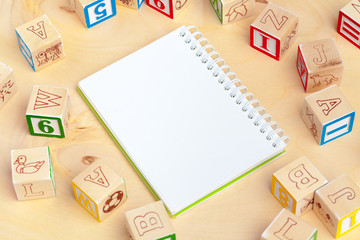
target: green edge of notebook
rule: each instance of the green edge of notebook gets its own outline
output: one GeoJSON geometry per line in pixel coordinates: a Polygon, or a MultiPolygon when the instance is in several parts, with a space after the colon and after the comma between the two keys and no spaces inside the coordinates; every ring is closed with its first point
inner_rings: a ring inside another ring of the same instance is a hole
{"type": "MultiPolygon", "coordinates": [[[[253,168],[245,173],[234,179],[228,183],[210,193],[192,204],[171,216],[176,217],[184,213],[197,205],[205,200],[209,198],[228,187],[234,183],[241,179],[260,168],[285,153],[285,149],[283,151],[253,168]]],[[[79,87],[77,87],[77,90],[81,96],[95,115],[118,146],[122,152],[136,171],[142,180],[153,195],[155,196],[156,200],[161,200],[155,192],[142,174],[124,150],[101,118],[87,99],[79,87]]]]}

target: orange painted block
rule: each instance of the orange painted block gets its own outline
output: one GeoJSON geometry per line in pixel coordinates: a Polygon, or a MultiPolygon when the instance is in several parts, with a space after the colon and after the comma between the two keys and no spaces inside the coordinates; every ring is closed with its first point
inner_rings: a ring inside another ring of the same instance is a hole
{"type": "Polygon", "coordinates": [[[305,157],[301,157],[274,173],[272,177],[272,188],[271,192],[284,208],[286,208],[297,216],[299,216],[307,212],[313,208],[314,196],[315,191],[326,184],[327,180],[313,164],[305,157]]]}
{"type": "Polygon", "coordinates": [[[254,15],[255,11],[255,0],[210,0],[211,3],[215,12],[219,19],[222,24],[226,24],[235,22],[237,21],[254,15]]]}
{"type": "Polygon", "coordinates": [[[337,28],[337,32],[341,35],[346,39],[357,47],[360,48],[360,0],[352,0],[339,11],[338,23],[337,28]]]}
{"type": "Polygon", "coordinates": [[[12,179],[14,187],[18,200],[29,200],[42,198],[55,197],[55,186],[54,173],[50,154],[48,146],[44,147],[32,148],[13,150],[11,152],[11,159],[12,179]]]}
{"type": "Polygon", "coordinates": [[[13,72],[13,70],[8,66],[0,62],[0,108],[6,104],[9,100],[15,93],[17,90],[17,86],[13,72]]]}
{"type": "Polygon", "coordinates": [[[81,205],[95,218],[100,222],[110,215],[112,213],[126,201],[127,197],[125,182],[118,174],[102,161],[99,160],[91,164],[91,165],[72,180],[72,184],[75,198],[77,202],[81,205]]]}

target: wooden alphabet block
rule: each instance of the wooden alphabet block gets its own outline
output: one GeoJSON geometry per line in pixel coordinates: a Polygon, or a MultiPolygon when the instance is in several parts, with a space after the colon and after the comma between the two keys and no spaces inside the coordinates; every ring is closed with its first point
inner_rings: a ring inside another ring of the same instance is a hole
{"type": "Polygon", "coordinates": [[[305,92],[312,92],[320,90],[325,88],[333,84],[340,85],[341,82],[344,65],[334,39],[331,38],[320,40],[298,45],[297,67],[305,92]]]}
{"type": "Polygon", "coordinates": [[[6,104],[9,100],[15,93],[17,90],[17,86],[13,72],[13,70],[8,66],[0,62],[0,108],[6,104]]]}
{"type": "Polygon", "coordinates": [[[94,217],[100,222],[107,217],[126,201],[127,197],[125,182],[118,174],[102,161],[98,160],[93,163],[87,168],[72,180],[72,185],[76,201],[81,205],[94,217]]]}
{"type": "Polygon", "coordinates": [[[163,201],[158,201],[130,211],[125,212],[126,223],[126,227],[132,239],[133,240],[176,240],[176,235],[168,215],[162,202],[163,201]]]}
{"type": "Polygon", "coordinates": [[[267,7],[263,10],[250,26],[250,45],[254,48],[267,55],[279,61],[293,41],[297,31],[298,17],[292,13],[270,2],[269,2],[267,7]]]}
{"type": "Polygon", "coordinates": [[[360,48],[360,0],[353,0],[350,2],[339,11],[337,30],[338,33],[357,47],[360,48]]]}
{"type": "Polygon", "coordinates": [[[139,9],[142,4],[143,4],[144,0],[116,0],[116,3],[122,6],[128,7],[134,9],[139,9]]]}
{"type": "Polygon", "coordinates": [[[28,125],[30,134],[36,136],[41,136],[63,138],[65,137],[65,132],[68,127],[69,116],[69,100],[70,102],[69,90],[65,88],[50,86],[38,85],[34,85],[29,101],[26,113],[26,118],[28,125]]]}
{"type": "Polygon", "coordinates": [[[271,223],[263,233],[260,240],[279,240],[279,239],[283,240],[287,239],[306,240],[317,240],[317,229],[313,226],[309,224],[286,209],[282,209],[281,211],[271,223]]]}
{"type": "Polygon", "coordinates": [[[147,5],[166,16],[172,19],[174,19],[183,8],[190,0],[146,0],[147,5]]]}
{"type": "Polygon", "coordinates": [[[11,157],[12,179],[14,187],[18,200],[29,200],[42,198],[55,197],[55,186],[54,173],[50,154],[48,146],[44,147],[30,148],[25,149],[11,150],[11,157]]]}
{"type": "Polygon", "coordinates": [[[246,18],[251,16],[254,15],[255,11],[255,0],[210,0],[211,3],[215,12],[219,19],[222,24],[226,24],[234,22],[238,20],[246,18]]]}
{"type": "Polygon", "coordinates": [[[275,198],[280,202],[282,206],[286,208],[297,216],[299,216],[307,212],[313,208],[314,196],[315,190],[316,190],[327,183],[326,179],[306,157],[301,157],[274,173],[272,177],[272,189],[271,191],[275,198]]]}
{"type": "Polygon", "coordinates": [[[355,116],[355,111],[337,86],[338,85],[333,85],[306,97],[305,100],[302,112],[302,118],[306,125],[310,130],[312,134],[319,144],[322,145],[346,134],[352,131],[353,124],[355,116]]]}
{"type": "Polygon", "coordinates": [[[32,68],[35,71],[39,70],[63,58],[65,55],[63,43],[61,37],[59,33],[46,15],[44,15],[15,28],[17,38],[19,47],[21,52],[32,68]]]}
{"type": "Polygon", "coordinates": [[[315,193],[314,212],[320,219],[334,237],[337,238],[342,236],[360,225],[360,220],[359,216],[360,212],[360,189],[352,179],[347,175],[342,175],[316,191],[315,193]]]}
{"type": "Polygon", "coordinates": [[[70,4],[75,11],[78,16],[83,24],[88,28],[90,28],[116,15],[117,14],[116,5],[116,0],[70,0],[70,4]]]}

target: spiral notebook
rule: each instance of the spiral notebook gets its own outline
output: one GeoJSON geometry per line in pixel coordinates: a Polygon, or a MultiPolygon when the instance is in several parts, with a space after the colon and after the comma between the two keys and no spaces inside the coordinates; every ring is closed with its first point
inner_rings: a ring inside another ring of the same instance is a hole
{"type": "Polygon", "coordinates": [[[271,117],[229,68],[214,49],[196,28],[183,26],[139,50],[86,78],[78,83],[78,90],[88,104],[98,117],[155,197],[162,200],[171,215],[178,216],[239,180],[284,153],[284,148],[288,141],[271,117]]]}

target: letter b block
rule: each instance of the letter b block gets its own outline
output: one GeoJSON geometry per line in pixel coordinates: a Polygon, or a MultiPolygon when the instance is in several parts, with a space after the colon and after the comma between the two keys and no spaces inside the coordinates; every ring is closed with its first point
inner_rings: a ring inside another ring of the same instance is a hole
{"type": "Polygon", "coordinates": [[[296,215],[299,216],[305,213],[313,208],[314,194],[315,190],[327,183],[327,180],[325,178],[306,157],[301,157],[274,173],[272,179],[272,193],[275,197],[281,204],[284,207],[296,215]]]}
{"type": "Polygon", "coordinates": [[[157,202],[148,204],[148,205],[132,210],[125,213],[126,222],[126,226],[132,240],[175,240],[176,238],[175,233],[163,204],[160,200],[157,202]]]}
{"type": "Polygon", "coordinates": [[[267,55],[277,60],[279,60],[290,46],[296,34],[298,22],[298,17],[286,10],[270,2],[267,7],[263,10],[250,26],[250,45],[254,48],[267,55]]]}
{"type": "Polygon", "coordinates": [[[6,65],[0,62],[0,108],[14,95],[17,90],[17,86],[12,69],[6,65]]]}
{"type": "Polygon", "coordinates": [[[249,17],[253,15],[255,11],[255,0],[210,0],[211,3],[215,12],[219,19],[222,24],[226,24],[234,22],[238,20],[243,19],[249,17]]]}
{"type": "Polygon", "coordinates": [[[338,20],[337,32],[357,47],[360,48],[360,0],[353,0],[350,2],[340,10],[338,20]]]}
{"type": "Polygon", "coordinates": [[[356,183],[347,175],[342,175],[316,191],[315,193],[314,212],[320,219],[334,237],[337,238],[342,236],[360,225],[360,196],[359,198],[360,190],[356,183]]]}

